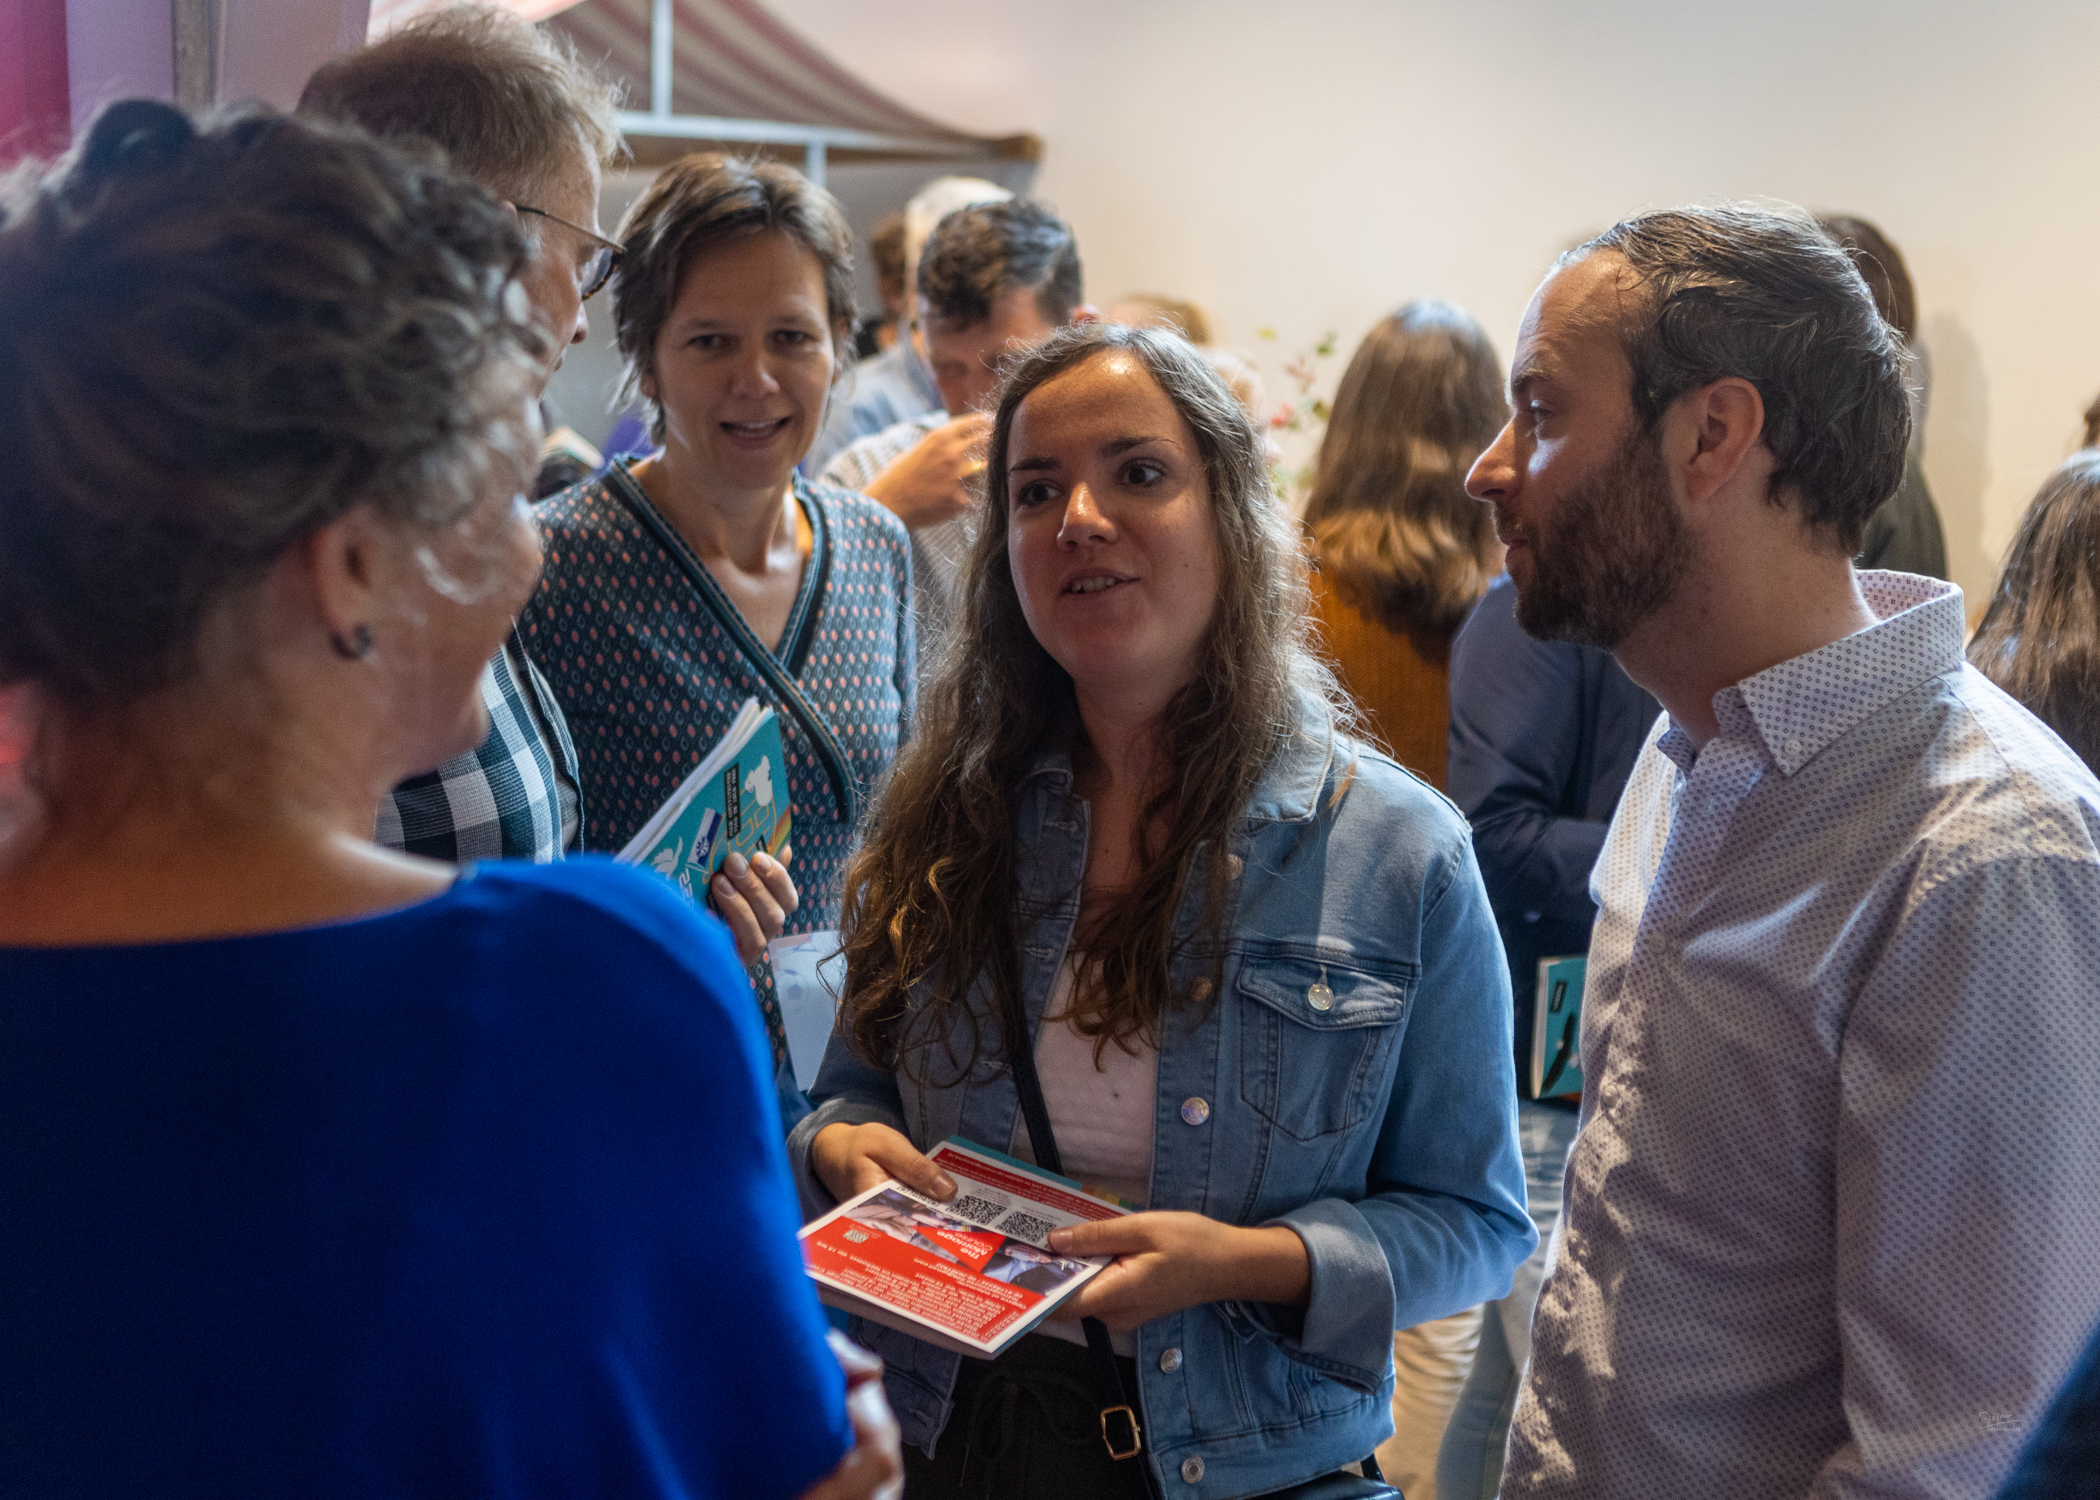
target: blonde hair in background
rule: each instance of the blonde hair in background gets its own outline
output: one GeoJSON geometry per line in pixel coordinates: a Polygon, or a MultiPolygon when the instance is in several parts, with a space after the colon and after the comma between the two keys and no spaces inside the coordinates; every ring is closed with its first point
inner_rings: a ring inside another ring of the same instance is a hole
{"type": "Polygon", "coordinates": [[[1108,310],[1108,320],[1138,327],[1158,328],[1175,332],[1199,348],[1212,342],[1211,327],[1206,313],[1194,302],[1154,293],[1133,293],[1108,310]]]}
{"type": "Polygon", "coordinates": [[[1477,455],[1493,441],[1508,415],[1502,368],[1482,329],[1464,311],[1445,301],[1427,299],[1407,304],[1371,330],[1352,358],[1336,394],[1305,516],[1315,562],[1342,600],[1399,633],[1451,634],[1488,586],[1496,553],[1491,508],[1467,496],[1465,478],[1477,455]]]}

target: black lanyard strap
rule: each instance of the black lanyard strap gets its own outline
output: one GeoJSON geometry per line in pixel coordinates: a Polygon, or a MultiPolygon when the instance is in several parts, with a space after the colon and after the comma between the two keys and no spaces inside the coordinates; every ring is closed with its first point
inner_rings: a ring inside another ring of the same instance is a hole
{"type": "Polygon", "coordinates": [[[747,621],[681,535],[647,497],[621,460],[606,470],[607,487],[680,566],[697,593],[781,703],[794,716],[824,766],[840,821],[854,827],[859,823],[863,806],[862,792],[848,758],[832,729],[802,692],[793,675],[806,663],[828,586],[832,549],[827,519],[820,503],[807,506],[816,536],[812,588],[799,625],[788,645],[787,664],[757,638],[747,621]]]}
{"type": "MultiPolygon", "coordinates": [[[[1036,1068],[1033,1041],[1016,986],[1006,989],[1005,1017],[1009,1058],[1035,1163],[1052,1174],[1063,1175],[1063,1167],[1036,1068]]],[[[1080,1320],[1093,1360],[1102,1403],[1099,1411],[1101,1439],[1112,1460],[1125,1460],[1140,1456],[1144,1441],[1132,1391],[1126,1391],[1107,1328],[1100,1320],[1088,1317],[1080,1320]]],[[[1140,1458],[1140,1471],[1146,1493],[1156,1499],[1162,1493],[1149,1463],[1140,1458]]]]}

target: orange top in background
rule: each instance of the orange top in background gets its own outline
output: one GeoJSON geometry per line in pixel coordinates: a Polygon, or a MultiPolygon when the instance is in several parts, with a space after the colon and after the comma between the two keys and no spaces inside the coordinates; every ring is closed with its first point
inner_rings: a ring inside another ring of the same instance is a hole
{"type": "Polygon", "coordinates": [[[1399,762],[1440,790],[1444,787],[1447,767],[1448,669],[1451,638],[1394,632],[1377,619],[1343,602],[1315,566],[1309,572],[1313,616],[1319,628],[1322,650],[1334,664],[1342,685],[1360,706],[1373,739],[1399,762]]]}

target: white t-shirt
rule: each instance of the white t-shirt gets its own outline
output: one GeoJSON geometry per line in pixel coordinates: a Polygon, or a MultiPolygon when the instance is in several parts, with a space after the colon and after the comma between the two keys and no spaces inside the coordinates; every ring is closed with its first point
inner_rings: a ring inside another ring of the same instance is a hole
{"type": "MultiPolygon", "coordinates": [[[[1065,1175],[1140,1209],[1148,1203],[1154,1141],[1157,1053],[1154,1047],[1132,1040],[1136,1056],[1114,1041],[1102,1046],[1098,1066],[1094,1055],[1099,1038],[1082,1035],[1073,1025],[1071,1015],[1076,965],[1069,956],[1053,990],[1035,1048],[1037,1072],[1065,1175]]],[[[1047,1321],[1037,1331],[1083,1345],[1085,1337],[1079,1323],[1047,1321]]],[[[1023,1160],[1034,1161],[1024,1119],[1017,1116],[1009,1153],[1023,1160]]],[[[1132,1355],[1135,1343],[1127,1333],[1112,1335],[1117,1354],[1132,1355]]]]}

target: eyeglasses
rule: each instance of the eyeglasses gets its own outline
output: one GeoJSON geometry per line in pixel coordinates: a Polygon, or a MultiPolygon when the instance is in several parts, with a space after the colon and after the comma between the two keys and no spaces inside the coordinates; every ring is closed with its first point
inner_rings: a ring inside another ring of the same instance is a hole
{"type": "Polygon", "coordinates": [[[624,254],[624,248],[617,242],[542,209],[517,205],[515,211],[522,215],[529,214],[547,219],[585,237],[595,247],[590,257],[580,268],[579,279],[582,300],[588,300],[603,288],[618,266],[624,254]]]}

